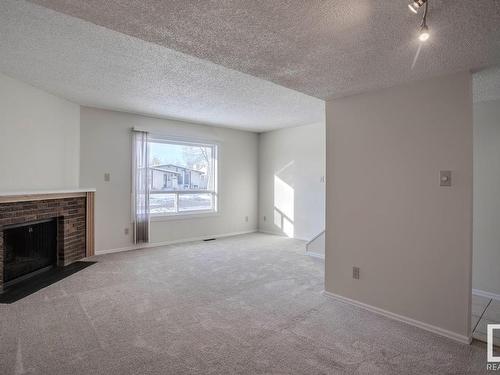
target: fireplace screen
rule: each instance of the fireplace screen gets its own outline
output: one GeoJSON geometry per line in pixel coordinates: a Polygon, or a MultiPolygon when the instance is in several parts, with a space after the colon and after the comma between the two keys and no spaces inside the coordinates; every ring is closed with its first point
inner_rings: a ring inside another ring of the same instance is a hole
{"type": "Polygon", "coordinates": [[[57,262],[57,219],[5,227],[4,228],[3,234],[4,238],[4,282],[8,282],[31,273],[56,264],[57,262]]]}

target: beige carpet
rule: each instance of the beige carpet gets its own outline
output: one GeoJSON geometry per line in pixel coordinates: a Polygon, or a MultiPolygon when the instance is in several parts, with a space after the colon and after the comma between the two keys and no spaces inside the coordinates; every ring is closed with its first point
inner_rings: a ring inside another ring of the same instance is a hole
{"type": "Polygon", "coordinates": [[[486,373],[486,353],[483,344],[463,345],[418,329],[351,306],[330,300],[323,296],[323,262],[303,255],[304,242],[260,233],[222,239],[92,257],[97,263],[55,284],[12,304],[0,305],[0,374],[107,374],[365,374],[468,374],[486,373]]]}

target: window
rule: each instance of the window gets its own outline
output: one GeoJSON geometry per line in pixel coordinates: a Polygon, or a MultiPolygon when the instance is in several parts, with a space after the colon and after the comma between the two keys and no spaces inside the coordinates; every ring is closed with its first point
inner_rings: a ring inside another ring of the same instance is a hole
{"type": "Polygon", "coordinates": [[[157,138],[152,138],[149,142],[148,178],[150,194],[150,212],[152,216],[161,216],[211,212],[217,212],[217,145],[213,144],[197,143],[157,138]]]}

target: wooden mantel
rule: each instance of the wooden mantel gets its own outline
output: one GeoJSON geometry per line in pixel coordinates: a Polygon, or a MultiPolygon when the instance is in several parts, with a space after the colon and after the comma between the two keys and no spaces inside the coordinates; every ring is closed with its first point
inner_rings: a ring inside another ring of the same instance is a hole
{"type": "Polygon", "coordinates": [[[51,190],[29,191],[22,191],[20,192],[16,191],[0,192],[0,203],[7,203],[25,201],[31,201],[44,200],[57,199],[77,197],[85,197],[89,193],[95,193],[96,189],[70,189],[66,190],[51,190]]]}
{"type": "Polygon", "coordinates": [[[71,198],[86,198],[86,257],[91,256],[95,254],[94,203],[96,189],[69,189],[67,190],[52,190],[30,191],[24,191],[18,192],[14,191],[8,192],[0,192],[0,204],[20,202],[26,202],[51,200],[71,198]]]}

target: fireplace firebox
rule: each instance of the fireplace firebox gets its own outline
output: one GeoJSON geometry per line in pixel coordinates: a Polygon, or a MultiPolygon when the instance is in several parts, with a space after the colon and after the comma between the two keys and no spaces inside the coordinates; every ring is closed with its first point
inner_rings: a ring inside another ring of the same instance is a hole
{"type": "Polygon", "coordinates": [[[4,227],[4,277],[3,279],[6,284],[14,283],[48,268],[57,265],[57,217],[53,219],[13,225],[4,227]]]}
{"type": "Polygon", "coordinates": [[[16,282],[27,279],[27,275],[32,276],[49,267],[57,266],[59,271],[85,257],[94,255],[94,189],[76,189],[76,190],[11,193],[0,193],[0,294],[5,295],[19,289],[19,285],[29,285],[33,278],[21,283],[16,282]],[[17,284],[13,289],[9,286],[13,284],[17,284]]]}

